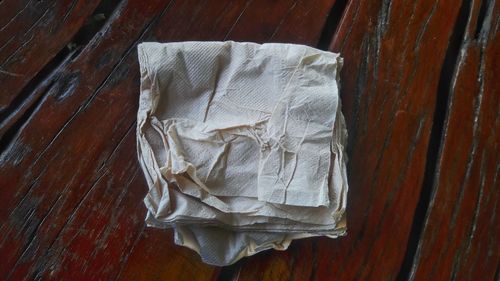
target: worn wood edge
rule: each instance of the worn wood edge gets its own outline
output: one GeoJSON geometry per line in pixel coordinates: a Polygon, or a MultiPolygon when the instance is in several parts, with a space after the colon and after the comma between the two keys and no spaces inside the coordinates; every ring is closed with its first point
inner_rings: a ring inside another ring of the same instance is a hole
{"type": "Polygon", "coordinates": [[[499,170],[498,147],[498,137],[494,128],[498,128],[499,122],[498,111],[495,119],[484,119],[487,114],[491,117],[498,102],[498,82],[494,81],[491,71],[498,67],[498,61],[491,59],[498,51],[498,25],[493,22],[499,15],[500,7],[492,1],[474,1],[471,3],[467,2],[460,20],[463,30],[456,56],[456,65],[451,72],[448,88],[450,95],[445,105],[447,109],[442,133],[439,154],[436,160],[436,168],[431,175],[433,180],[429,193],[429,203],[415,255],[411,265],[411,271],[408,277],[412,280],[424,280],[431,277],[458,280],[470,280],[479,275],[484,280],[494,280],[497,276],[500,257],[498,253],[489,254],[490,249],[499,248],[500,230],[495,222],[496,208],[499,198],[499,192],[495,188],[499,170]],[[467,161],[449,160],[457,154],[456,150],[470,146],[471,150],[460,157],[468,157],[467,161]],[[448,240],[441,244],[434,244],[438,233],[447,233],[448,240]],[[472,130],[472,143],[457,143],[457,139],[464,139],[468,130],[472,130]],[[443,200],[445,196],[449,201],[451,196],[456,196],[455,207],[445,207],[443,200]],[[488,235],[472,243],[476,233],[481,233],[479,229],[483,229],[482,235],[486,226],[488,235]],[[471,120],[466,118],[464,108],[472,107],[472,103],[476,103],[474,112],[470,112],[471,120]],[[453,178],[463,176],[462,183],[451,187],[449,182],[457,181],[453,178]],[[486,136],[478,132],[489,129],[493,133],[486,136]],[[450,174],[449,170],[456,161],[454,173],[450,174]],[[489,156],[490,160],[486,167],[484,160],[489,156]],[[459,245],[450,243],[460,238],[459,245]],[[474,208],[465,202],[474,201],[474,208]],[[493,215],[484,219],[485,212],[493,215]],[[475,249],[476,259],[470,255],[475,249]],[[478,258],[482,259],[480,266],[477,262],[478,258]],[[470,183],[466,191],[465,183],[470,183]],[[477,219],[482,214],[483,220],[477,219]],[[494,201],[489,205],[485,202],[494,201]]]}
{"type": "Polygon", "coordinates": [[[47,61],[31,78],[27,76],[23,87],[16,92],[9,94],[13,95],[8,106],[4,110],[0,111],[0,151],[4,151],[12,140],[18,131],[29,118],[36,109],[37,106],[47,94],[54,82],[60,78],[59,76],[64,68],[78,55],[94,36],[104,28],[106,23],[115,10],[120,10],[120,6],[123,6],[124,1],[108,0],[101,1],[82,23],[79,29],[72,32],[72,37],[61,42],[60,50],[47,61]]]}
{"type": "Polygon", "coordinates": [[[0,98],[0,113],[16,110],[15,105],[10,105],[13,101],[32,78],[63,49],[67,46],[73,36],[85,24],[85,20],[95,9],[98,5],[100,0],[86,1],[40,1],[30,2],[20,11],[14,15],[12,19],[0,29],[1,35],[10,37],[0,48],[0,82],[3,86],[3,92],[0,98]],[[27,26],[16,26],[28,20],[34,20],[27,26]],[[28,15],[23,16],[17,17],[24,12],[28,15]],[[31,13],[35,14],[32,19],[31,13]]]}
{"type": "MultiPolygon", "coordinates": [[[[60,104],[61,100],[57,98],[60,97],[65,99],[63,100],[70,100],[67,102],[71,102],[72,97],[71,95],[73,90],[75,90],[74,86],[68,87],[68,82],[72,83],[76,82],[66,78],[68,77],[72,77],[73,70],[70,69],[67,73],[70,75],[64,75],[60,77],[60,81],[62,86],[56,87],[49,93],[51,97],[49,101],[46,99],[43,100],[43,104],[49,104],[49,107],[45,106],[45,112],[48,110],[52,110],[50,104],[60,104]],[[72,92],[67,94],[68,91],[72,92]]],[[[70,114],[66,117],[70,118],[56,131],[55,139],[49,140],[45,140],[47,145],[44,149],[37,150],[38,155],[36,158],[24,159],[28,157],[23,157],[22,160],[26,160],[27,164],[30,165],[36,164],[39,160],[46,161],[48,160],[41,157],[47,152],[51,150],[48,148],[52,146],[52,150],[54,150],[53,146],[56,142],[56,140],[60,136],[62,131],[68,126],[75,117],[76,113],[71,112],[61,113],[64,114],[70,114]]],[[[43,218],[37,222],[32,222],[33,212],[29,212],[25,218],[22,220],[27,222],[25,223],[31,224],[35,228],[21,229],[23,232],[28,230],[28,237],[32,242],[28,241],[27,248],[35,240],[33,240],[36,236],[34,235],[34,231],[38,231],[38,229],[45,221],[47,217],[51,212],[53,207],[51,207],[43,218]]],[[[115,62],[111,61],[103,64],[107,66],[103,69],[110,72],[104,75],[101,81],[96,85],[97,87],[94,91],[98,92],[102,90],[104,81],[106,81],[109,83],[114,82],[109,79],[110,73],[115,73],[116,75],[117,68],[117,64],[123,60],[121,57],[117,57],[115,62]]],[[[23,202],[28,202],[27,199],[29,199],[29,195],[34,186],[35,183],[40,179],[40,175],[48,168],[45,165],[39,172],[40,174],[34,178],[33,184],[27,186],[29,189],[22,194],[20,205],[17,206],[12,213],[14,216],[16,213],[16,208],[20,208],[21,213],[25,212],[22,207],[23,202]]],[[[7,171],[7,172],[2,173],[2,181],[8,181],[8,177],[12,176],[5,167],[8,164],[13,165],[12,172],[26,172],[25,170],[17,171],[18,168],[21,163],[17,163],[7,162],[2,161],[2,164],[4,167],[3,171],[7,171]]],[[[1,246],[2,250],[6,251],[7,244],[4,244],[9,240],[5,240],[10,237],[9,232],[14,231],[14,229],[9,229],[9,225],[6,223],[2,225],[2,229],[4,233],[7,233],[2,240],[1,246]]],[[[77,112],[81,112],[90,101],[95,94],[89,97],[85,97],[86,93],[81,91],[80,98],[80,102],[84,102],[79,108],[77,103],[74,109],[78,109],[77,112]]],[[[131,52],[132,48],[135,44],[132,42],[132,46],[125,46],[122,51],[128,54],[131,52]]],[[[140,30],[140,26],[136,26],[139,28],[138,33],[139,37],[131,41],[136,41],[141,38],[141,34],[144,34],[145,30],[140,30]]],[[[96,58],[91,56],[86,56],[88,52],[84,51],[81,57],[84,61],[88,58],[96,58]]],[[[105,154],[102,163],[99,159],[96,163],[96,165],[100,165],[106,162],[108,157],[105,154]]],[[[31,122],[43,122],[43,119],[31,118],[31,122]]],[[[103,151],[106,153],[111,153],[114,149],[112,146],[109,150],[103,151]]],[[[77,69],[79,68],[79,61],[77,60],[75,61],[77,69]]],[[[11,186],[19,188],[21,186],[18,184],[14,184],[11,186]]],[[[21,128],[21,132],[26,131],[26,127],[21,128]]],[[[150,21],[154,21],[158,17],[153,17],[150,21]]],[[[107,37],[103,37],[105,42],[110,40],[105,38],[107,37]]],[[[97,173],[95,176],[96,179],[100,177],[97,173]]],[[[149,11],[154,10],[154,7],[152,6],[149,11]]],[[[90,44],[94,44],[97,42],[91,41],[90,44]]],[[[39,106],[38,109],[41,110],[43,106],[39,106]]],[[[146,24],[146,29],[150,25],[146,24]]],[[[27,208],[33,208],[28,205],[27,208]]],[[[3,256],[6,257],[5,252],[4,252],[3,256]]],[[[127,72],[122,72],[123,75],[127,72]]],[[[129,1],[133,4],[135,2],[129,1]]],[[[131,10],[133,12],[133,5],[131,10]]],[[[1,156],[3,157],[6,155],[4,154],[1,156]]],[[[158,13],[156,10],[154,13],[158,13]]],[[[112,142],[112,139],[108,140],[112,142]]],[[[14,151],[14,157],[16,152],[14,151]]],[[[92,181],[92,178],[88,179],[92,181]]],[[[40,249],[37,248],[37,250],[42,250],[40,249]]],[[[8,264],[7,262],[3,265],[8,264]]],[[[21,141],[21,146],[23,145],[21,141]]],[[[13,268],[11,271],[15,270],[13,268]]],[[[55,154],[56,157],[58,154],[55,154]]],[[[13,245],[8,246],[12,247],[13,245]]],[[[100,38],[97,39],[100,40],[100,38]]],[[[33,132],[30,133],[33,134],[33,132]]]]}
{"type": "MultiPolygon", "coordinates": [[[[347,82],[358,86],[349,86],[348,93],[344,92],[343,97],[345,112],[347,111],[346,117],[350,128],[349,132],[351,136],[350,148],[347,149],[351,159],[350,168],[359,164],[354,163],[356,156],[352,156],[355,152],[353,147],[359,148],[359,144],[363,137],[370,129],[360,127],[356,124],[370,125],[375,127],[385,119],[382,112],[374,120],[364,119],[367,115],[366,110],[371,110],[363,108],[363,99],[376,103],[384,104],[388,101],[384,98],[382,100],[374,95],[373,98],[363,96],[353,97],[345,96],[358,92],[366,94],[377,90],[377,83],[381,84],[380,80],[385,78],[378,78],[379,74],[376,71],[382,71],[383,63],[388,57],[383,54],[385,48],[387,50],[398,45],[398,41],[386,41],[390,39],[389,34],[394,31],[394,27],[397,26],[403,27],[406,23],[406,32],[397,40],[405,40],[409,31],[414,30],[408,28],[411,24],[415,25],[416,19],[423,16],[423,23],[415,35],[410,35],[413,41],[409,41],[409,49],[414,41],[413,51],[415,56],[403,61],[410,67],[413,62],[413,71],[407,77],[408,80],[400,82],[396,79],[389,83],[397,83],[398,90],[401,82],[402,91],[399,99],[406,100],[412,96],[408,96],[409,92],[415,94],[416,86],[410,82],[416,78],[422,79],[422,67],[418,72],[414,62],[419,59],[419,54],[425,50],[428,54],[430,51],[428,47],[423,47],[422,43],[431,36],[432,32],[436,33],[436,26],[439,21],[439,13],[443,14],[446,9],[446,3],[435,3],[429,7],[428,2],[426,7],[425,5],[409,7],[403,6],[399,3],[388,1],[382,1],[377,12],[374,16],[375,22],[369,21],[374,30],[374,35],[356,35],[356,26],[354,23],[358,17],[367,17],[362,10],[371,5],[367,3],[360,4],[355,2],[351,2],[348,8],[351,12],[350,16],[345,17],[347,24],[344,29],[341,28],[331,44],[331,50],[343,52],[346,49],[353,56],[369,59],[369,63],[363,65],[362,60],[359,64],[358,59],[351,60],[351,66],[358,62],[360,70],[357,77],[354,82],[347,82]],[[361,47],[357,46],[348,46],[346,39],[351,36],[362,36],[361,47]],[[376,57],[371,61],[371,53],[375,53],[376,57]],[[412,8],[414,12],[408,13],[412,8]],[[406,19],[401,20],[401,17],[406,17],[406,19]],[[353,130],[353,126],[358,128],[353,130]],[[407,84],[406,87],[403,83],[407,84]]],[[[335,268],[344,268],[343,273],[338,271],[323,267],[329,265],[328,261],[319,266],[321,274],[315,277],[320,279],[329,276],[334,275],[341,279],[345,278],[349,279],[353,278],[357,279],[376,278],[375,276],[384,276],[384,278],[393,279],[397,279],[397,272],[401,267],[405,254],[405,247],[399,247],[400,249],[396,251],[390,252],[391,243],[380,244],[381,240],[377,240],[369,246],[368,254],[371,251],[381,251],[375,254],[378,258],[372,257],[370,260],[360,259],[366,262],[370,261],[370,264],[361,264],[360,267],[355,266],[356,262],[344,263],[344,261],[351,261],[353,257],[350,249],[346,257],[345,253],[332,258],[332,253],[338,252],[340,253],[344,252],[342,242],[328,242],[333,247],[337,246],[341,249],[329,251],[328,259],[330,259],[335,268]],[[373,262],[380,259],[385,260],[383,264],[374,265],[373,262]],[[379,250],[375,250],[377,244],[385,246],[382,248],[378,246],[379,250]],[[384,258],[384,251],[390,255],[384,258]],[[345,270],[353,267],[353,270],[345,270]],[[398,257],[393,261],[389,260],[398,257]],[[335,263],[341,264],[336,266],[335,263]]],[[[417,137],[420,131],[421,137],[408,141],[419,147],[418,152],[427,151],[428,147],[429,133],[430,125],[433,121],[433,114],[427,111],[423,111],[419,117],[419,123],[412,125],[417,131],[417,137]]],[[[407,181],[395,181],[395,183],[406,185],[413,185],[410,189],[419,190],[421,187],[425,161],[425,157],[418,156],[415,160],[404,160],[409,165],[411,165],[407,176],[402,171],[397,172],[404,177],[411,177],[416,179],[416,184],[411,184],[407,181]]],[[[411,200],[403,207],[400,202],[394,204],[393,210],[401,214],[408,214],[412,215],[418,200],[411,200]]],[[[401,238],[397,238],[403,243],[407,241],[403,238],[408,236],[410,232],[411,224],[404,222],[396,226],[400,229],[396,231],[401,238]],[[401,225],[406,225],[404,231],[401,230],[401,225]]],[[[352,230],[356,235],[360,235],[358,239],[367,239],[366,236],[373,235],[373,231],[371,231],[367,224],[363,224],[361,232],[356,234],[357,230],[351,227],[349,235],[353,235],[352,230]]],[[[391,111],[394,117],[405,118],[410,122],[414,117],[410,115],[400,115],[407,111],[403,108],[397,109],[400,105],[396,103],[396,110],[391,111]]],[[[403,196],[418,197],[419,192],[411,196],[409,192],[403,193],[395,187],[394,191],[389,193],[387,200],[393,200],[390,198],[399,192],[402,195],[397,198],[401,200],[403,196]]],[[[427,103],[424,103],[420,106],[433,107],[434,102],[431,95],[426,95],[427,103]]],[[[397,50],[391,55],[398,56],[412,54],[405,50],[401,53],[397,50]]],[[[378,161],[385,159],[384,161],[391,161],[387,159],[390,154],[384,153],[379,156],[378,161]]],[[[457,12],[457,9],[453,12],[448,11],[447,16],[453,19],[457,12]]],[[[443,35],[445,38],[451,34],[450,29],[446,27],[443,35]]],[[[384,147],[390,144],[391,134],[388,134],[389,138],[384,141],[384,147]]],[[[390,227],[396,227],[393,221],[384,223],[390,227]]],[[[371,216],[371,219],[365,221],[376,221],[383,222],[371,216]]],[[[349,210],[348,212],[348,224],[357,222],[349,219],[349,210]]],[[[345,69],[349,74],[356,73],[351,69],[345,69]]],[[[318,260],[328,258],[324,253],[318,260]]],[[[445,58],[437,58],[437,64],[443,63],[439,61],[445,58]]],[[[367,198],[363,202],[369,202],[373,203],[371,199],[367,198]]],[[[346,79],[344,79],[343,88],[346,89],[346,79]]],[[[381,235],[381,231],[377,231],[374,236],[381,235]]],[[[424,93],[429,91],[434,92],[432,88],[428,88],[424,93]]],[[[350,246],[356,248],[357,241],[352,243],[354,244],[350,246]]],[[[385,204],[384,210],[391,206],[385,204]]],[[[388,89],[395,88],[391,85],[388,85],[388,89]]],[[[381,166],[388,166],[381,161],[381,166]]],[[[319,246],[320,251],[326,247],[319,246]]],[[[437,86],[436,81],[430,84],[437,86]]],[[[376,177],[373,182],[380,181],[376,177]]],[[[389,121],[390,128],[393,121],[389,121]]],[[[350,186],[356,188],[356,184],[350,186]]],[[[324,240],[319,243],[324,246],[326,244],[321,244],[324,240]]],[[[439,51],[443,55],[443,50],[439,51]]],[[[379,109],[380,113],[384,109],[379,109]]],[[[402,148],[403,151],[407,148],[402,148]]],[[[379,188],[384,188],[380,185],[379,188]]],[[[351,191],[351,198],[353,196],[351,191]]],[[[377,196],[383,196],[382,194],[377,196]]]]}

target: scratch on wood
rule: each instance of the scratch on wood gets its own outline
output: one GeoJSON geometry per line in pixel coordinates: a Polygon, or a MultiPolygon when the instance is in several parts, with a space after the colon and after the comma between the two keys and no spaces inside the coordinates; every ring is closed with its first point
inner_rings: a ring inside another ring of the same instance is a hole
{"type": "Polygon", "coordinates": [[[28,6],[29,8],[30,3],[34,0],[29,0],[24,7],[20,10],[12,17],[11,18],[5,25],[0,28],[0,31],[2,31],[7,27],[16,19],[17,19],[20,14],[25,11],[28,6]]]}
{"type": "Polygon", "coordinates": [[[3,74],[10,76],[18,77],[22,77],[25,75],[21,74],[20,74],[12,72],[7,71],[0,69],[0,73],[3,74]]]}
{"type": "Polygon", "coordinates": [[[232,31],[236,26],[242,16],[245,12],[247,8],[253,0],[249,0],[244,7],[233,24],[230,28],[229,30],[224,37],[223,41],[227,40],[228,36],[230,35],[232,31]]]}
{"type": "Polygon", "coordinates": [[[293,3],[282,18],[276,27],[274,31],[268,40],[269,41],[271,41],[280,29],[288,16],[295,7],[297,4],[298,0],[295,0],[293,3]]]}

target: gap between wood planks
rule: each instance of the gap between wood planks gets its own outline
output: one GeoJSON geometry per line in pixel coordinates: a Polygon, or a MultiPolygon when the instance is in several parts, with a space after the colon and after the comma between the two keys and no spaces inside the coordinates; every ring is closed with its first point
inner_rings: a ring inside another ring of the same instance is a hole
{"type": "Polygon", "coordinates": [[[64,68],[72,59],[76,58],[83,49],[90,41],[105,25],[107,21],[123,0],[106,0],[99,3],[99,4],[83,25],[64,48],[41,69],[21,91],[20,93],[5,110],[0,112],[0,153],[5,152],[20,130],[27,122],[49,92],[54,83],[59,77],[59,70],[64,68]]]}
{"type": "MultiPolygon", "coordinates": [[[[396,280],[408,280],[412,268],[415,261],[418,247],[425,221],[432,193],[435,188],[434,183],[439,161],[438,157],[442,144],[444,129],[444,124],[447,113],[447,105],[449,102],[449,94],[452,88],[452,80],[456,67],[459,56],[460,47],[467,23],[468,15],[471,9],[471,5],[469,1],[462,1],[460,10],[454,26],[453,32],[450,38],[443,65],[440,74],[438,88],[436,94],[436,101],[429,145],[428,144],[423,184],[417,207],[416,208],[403,262],[396,280]]],[[[330,12],[319,41],[317,47],[326,51],[336,31],[337,27],[344,12],[347,1],[337,1],[330,12]]],[[[237,280],[239,272],[244,265],[244,261],[222,269],[218,279],[219,281],[230,280],[237,280]]],[[[484,17],[485,10],[483,1],[478,21],[482,22],[481,18],[484,17]]],[[[476,36],[482,28],[478,25],[476,32],[476,36]]],[[[314,279],[314,271],[310,276],[314,279]]]]}
{"type": "MultiPolygon", "coordinates": [[[[83,102],[78,110],[75,110],[73,114],[60,129],[59,131],[52,140],[45,148],[40,155],[43,155],[48,148],[52,143],[58,136],[61,131],[72,121],[76,114],[78,114],[82,109],[82,108],[86,107],[108,81],[109,78],[114,74],[116,69],[131,52],[138,41],[142,40],[144,35],[150,28],[163,14],[168,8],[164,8],[159,16],[152,17],[148,24],[140,30],[139,37],[134,40],[125,50],[124,54],[118,62],[114,64],[110,72],[103,81],[99,83],[98,87],[94,90],[93,94],[85,100],[83,102]]],[[[117,10],[111,11],[112,17],[116,14],[121,12],[123,5],[119,5],[117,10]]],[[[33,237],[29,238],[28,247],[32,246],[31,245],[33,237]]],[[[35,231],[41,223],[43,223],[44,219],[42,219],[41,222],[35,225],[35,231]]],[[[112,153],[117,149],[116,145],[112,153]]],[[[134,127],[131,123],[130,128],[134,127]]],[[[127,3],[123,1],[119,3],[127,3]]],[[[35,162],[41,157],[39,156],[35,162]]],[[[166,7],[170,6],[167,3],[166,7]]],[[[51,212],[50,209],[47,214],[51,212]]],[[[122,141],[120,140],[117,145],[122,141]]],[[[22,256],[19,257],[22,259],[22,256]]]]}
{"type": "Polygon", "coordinates": [[[448,113],[448,107],[450,92],[452,90],[453,76],[456,70],[459,57],[459,53],[466,28],[468,17],[471,11],[471,1],[462,1],[459,13],[456,19],[453,31],[451,35],[440,75],[436,97],[436,101],[430,138],[427,150],[424,178],[419,200],[416,208],[403,262],[396,280],[400,281],[409,280],[412,268],[417,258],[416,256],[419,243],[424,227],[430,200],[435,189],[435,183],[437,175],[439,161],[439,157],[444,139],[444,132],[445,120],[448,113]]]}
{"type": "MultiPolygon", "coordinates": [[[[444,123],[447,114],[446,110],[451,88],[452,79],[459,53],[461,41],[464,34],[471,5],[469,1],[463,1],[460,9],[448,47],[444,63],[441,70],[433,122],[429,145],[427,151],[425,174],[418,205],[416,209],[405,255],[397,280],[407,280],[410,276],[411,269],[414,262],[419,240],[422,232],[429,203],[434,187],[434,183],[438,161],[438,157],[442,143],[444,123]]],[[[57,77],[58,70],[79,54],[80,52],[103,27],[109,17],[123,1],[119,0],[105,0],[99,4],[84,26],[75,34],[70,43],[57,54],[27,85],[6,111],[0,113],[0,128],[7,127],[0,139],[0,152],[4,151],[15,138],[19,130],[28,120],[47,94],[57,77]],[[34,89],[42,88],[38,95],[33,96],[34,89]]],[[[329,14],[317,45],[319,49],[327,50],[347,5],[347,0],[337,0],[333,6],[329,14]]],[[[238,262],[236,265],[227,267],[221,270],[218,280],[231,280],[237,277],[239,271],[243,264],[238,262]]],[[[481,7],[480,17],[484,17],[485,8],[481,7]]],[[[481,28],[479,24],[476,31],[476,36],[481,28]]]]}

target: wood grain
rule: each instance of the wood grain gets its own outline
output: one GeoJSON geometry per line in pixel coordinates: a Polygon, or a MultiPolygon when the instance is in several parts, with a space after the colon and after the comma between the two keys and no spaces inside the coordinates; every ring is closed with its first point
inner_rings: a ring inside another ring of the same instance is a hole
{"type": "Polygon", "coordinates": [[[69,1],[5,0],[0,2],[0,215],[0,279],[5,280],[393,280],[493,280],[498,277],[500,229],[497,217],[499,157],[499,84],[494,77],[499,68],[499,5],[493,0],[452,1],[448,0],[389,1],[327,0],[143,1],[135,0],[69,1]],[[287,252],[267,251],[222,269],[204,264],[194,251],[174,245],[172,231],[146,228],[143,221],[146,211],[142,201],[147,189],[136,159],[135,128],[139,83],[136,44],[145,41],[171,42],[188,40],[225,40],[298,43],[316,46],[331,42],[329,49],[341,53],[345,60],[341,76],[341,94],[349,131],[348,164],[350,187],[348,202],[348,236],[340,239],[317,238],[295,241],[287,252]],[[458,46],[451,39],[465,25],[465,31],[458,46]],[[446,119],[441,123],[441,111],[446,111],[446,119]]]}
{"type": "MultiPolygon", "coordinates": [[[[134,82],[126,78],[127,83],[118,83],[120,77],[127,75],[127,66],[118,67],[124,53],[131,54],[132,48],[148,23],[143,20],[161,12],[161,0],[138,13],[135,9],[139,3],[132,1],[121,7],[115,12],[126,16],[103,28],[109,32],[95,38],[72,63],[58,73],[50,89],[25,126],[19,131],[18,136],[1,157],[2,169],[1,185],[10,187],[9,191],[2,188],[2,197],[5,202],[2,206],[2,223],[1,230],[4,235],[0,245],[4,261],[0,267],[1,274],[17,276],[17,272],[29,268],[25,273],[31,276],[42,270],[48,270],[40,266],[45,262],[43,256],[58,237],[67,221],[78,207],[87,192],[100,177],[105,170],[108,159],[133,122],[136,105],[126,100],[121,91],[134,82]],[[136,31],[136,37],[122,35],[136,31]],[[116,54],[103,52],[99,47],[103,48],[116,54]],[[108,118],[114,122],[100,122],[108,118]],[[118,38],[122,40],[121,44],[115,44],[118,38]],[[112,78],[110,72],[115,74],[112,78]]],[[[128,92],[130,100],[136,96],[132,92],[128,92]]],[[[133,63],[133,58],[129,55],[129,63],[133,63]]]]}
{"type": "Polygon", "coordinates": [[[500,84],[495,75],[500,68],[499,54],[500,52],[498,20],[500,11],[500,5],[494,1],[472,1],[471,8],[468,12],[468,22],[453,77],[444,129],[443,141],[439,157],[429,209],[415,259],[411,276],[411,280],[494,280],[500,257],[500,228],[497,215],[500,192],[498,182],[500,163],[499,139],[498,130],[500,126],[499,96],[500,84]]]}
{"type": "Polygon", "coordinates": [[[6,1],[0,2],[0,15],[4,21],[0,28],[0,83],[3,89],[0,98],[0,114],[8,110],[15,111],[16,107],[10,107],[11,103],[21,90],[60,50],[68,44],[73,36],[81,27],[85,23],[85,19],[90,15],[99,3],[97,0],[89,1],[66,0],[58,1],[6,1]]]}
{"type": "MultiPolygon", "coordinates": [[[[447,41],[452,32],[459,7],[448,1],[417,1],[411,5],[396,2],[350,1],[331,46],[331,50],[342,53],[346,62],[341,75],[341,94],[350,137],[348,150],[350,189],[348,199],[348,237],[335,240],[323,238],[317,239],[310,246],[302,246],[303,241],[295,241],[299,246],[286,253],[275,252],[272,259],[285,259],[284,265],[287,272],[293,272],[304,251],[301,247],[313,247],[313,256],[306,265],[312,274],[307,278],[293,276],[290,280],[393,280],[397,277],[406,252],[406,244],[412,224],[413,214],[419,198],[426,161],[426,154],[433,117],[435,98],[441,68],[447,48],[447,41]]],[[[253,257],[234,267],[239,280],[246,280],[244,272],[256,267],[259,280],[277,280],[265,276],[266,269],[276,268],[275,264],[269,263],[261,269],[259,257],[253,257]]]]}
{"type": "Polygon", "coordinates": [[[0,161],[1,168],[0,185],[10,187],[1,191],[2,205],[0,215],[2,236],[0,252],[5,261],[0,265],[0,275],[13,280],[40,278],[44,279],[75,280],[126,278],[140,275],[147,280],[167,273],[182,280],[192,280],[192,276],[205,275],[217,277],[218,269],[201,264],[198,256],[188,250],[173,245],[172,237],[165,231],[144,229],[142,199],[147,189],[138,168],[135,153],[134,125],[139,89],[139,74],[135,50],[136,44],[140,41],[219,40],[240,34],[237,28],[243,28],[248,35],[265,40],[270,36],[283,36],[279,27],[283,20],[294,23],[294,17],[305,22],[303,26],[309,33],[296,41],[315,45],[332,1],[318,1],[317,7],[323,7],[321,16],[309,14],[312,19],[303,21],[305,17],[297,17],[296,2],[278,1],[271,12],[279,11],[281,16],[263,26],[252,26],[252,21],[240,21],[240,17],[263,7],[265,1],[219,1],[210,5],[196,1],[170,2],[156,1],[144,6],[142,1],[124,1],[119,4],[106,23],[79,53],[62,64],[32,91],[38,101],[26,101],[34,110],[19,129],[14,122],[8,124],[18,130],[12,140],[6,143],[0,161]],[[148,260],[152,265],[149,271],[135,271],[144,267],[144,253],[155,253],[161,246],[164,253],[178,253],[186,257],[167,263],[168,255],[148,255],[148,260]],[[197,270],[186,272],[185,268],[194,265],[197,270]],[[270,35],[263,31],[264,27],[275,31],[270,35]]]}
{"type": "Polygon", "coordinates": [[[387,1],[375,2],[351,2],[339,30],[332,43],[331,49],[343,53],[346,61],[351,62],[345,65],[342,78],[343,84],[342,98],[350,135],[349,144],[349,166],[350,192],[348,198],[348,220],[349,234],[345,239],[337,240],[322,239],[318,241],[318,264],[316,274],[317,280],[328,280],[332,275],[341,280],[396,280],[404,258],[415,210],[422,187],[428,146],[435,105],[438,82],[447,47],[460,7],[453,1],[413,1],[408,3],[387,1]]]}

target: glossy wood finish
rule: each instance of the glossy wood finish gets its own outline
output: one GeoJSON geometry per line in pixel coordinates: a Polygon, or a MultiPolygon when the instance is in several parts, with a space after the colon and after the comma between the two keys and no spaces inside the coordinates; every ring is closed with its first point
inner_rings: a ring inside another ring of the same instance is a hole
{"type": "Polygon", "coordinates": [[[304,0],[168,1],[109,0],[95,1],[21,1],[5,0],[0,2],[0,86],[0,258],[0,278],[7,280],[355,280],[493,280],[498,277],[500,225],[497,215],[499,158],[499,84],[495,76],[499,69],[499,5],[494,1],[419,0],[411,1],[304,0]],[[195,252],[173,245],[171,231],[146,228],[143,221],[146,210],[141,201],[147,188],[136,159],[135,140],[135,119],[139,89],[139,74],[135,46],[142,41],[182,41],[186,40],[225,40],[298,43],[325,48],[341,53],[346,61],[341,75],[343,107],[349,130],[349,161],[348,236],[340,239],[315,238],[295,241],[287,252],[269,251],[243,260],[225,269],[202,264],[195,252]]]}
{"type": "Polygon", "coordinates": [[[434,176],[434,183],[431,200],[411,277],[416,280],[428,280],[434,278],[445,280],[494,280],[496,271],[498,281],[498,270],[500,255],[500,226],[498,216],[498,204],[500,197],[499,173],[500,167],[499,129],[500,107],[500,83],[496,77],[500,69],[499,21],[500,7],[495,1],[471,1],[469,20],[460,46],[457,66],[453,73],[444,128],[444,137],[438,159],[438,168],[434,176]]]}

